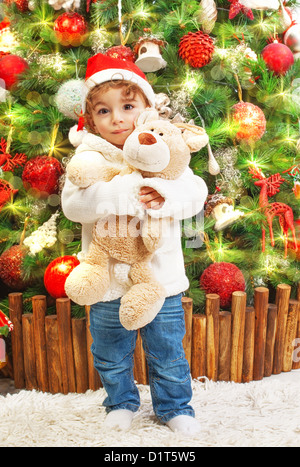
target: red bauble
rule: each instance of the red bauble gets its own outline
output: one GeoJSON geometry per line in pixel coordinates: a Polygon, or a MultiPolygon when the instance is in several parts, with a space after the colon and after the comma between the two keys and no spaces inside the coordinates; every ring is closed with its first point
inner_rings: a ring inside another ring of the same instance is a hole
{"type": "Polygon", "coordinates": [[[14,2],[16,5],[19,11],[23,12],[23,13],[29,10],[28,6],[29,2],[28,0],[14,0],[14,2]]]}
{"type": "Polygon", "coordinates": [[[135,54],[130,47],[122,46],[124,45],[118,45],[120,46],[115,46],[111,47],[106,51],[105,55],[110,56],[108,57],[115,58],[121,60],[129,61],[134,63],[136,59],[136,55],[135,54]]]}
{"type": "Polygon", "coordinates": [[[7,250],[3,252],[0,258],[0,277],[3,283],[9,287],[16,290],[22,290],[26,286],[26,282],[22,279],[22,263],[25,256],[27,250],[23,247],[19,245],[14,245],[7,250]]]}
{"type": "Polygon", "coordinates": [[[211,264],[202,274],[200,278],[200,287],[205,290],[206,294],[214,293],[220,295],[220,306],[227,309],[230,305],[232,300],[232,293],[236,291],[245,291],[245,280],[242,271],[238,267],[231,263],[223,262],[211,264]]]}
{"type": "Polygon", "coordinates": [[[67,297],[65,290],[65,283],[68,276],[75,267],[80,264],[79,260],[74,256],[67,256],[69,255],[57,258],[50,263],[47,267],[44,274],[44,284],[46,289],[50,295],[54,298],[62,298],[67,297]]]}
{"type": "Polygon", "coordinates": [[[208,64],[212,59],[214,51],[214,44],[212,38],[208,35],[199,30],[194,33],[190,32],[184,36],[180,39],[179,50],[179,56],[188,64],[195,68],[200,68],[208,64]]]}
{"type": "Polygon", "coordinates": [[[55,158],[44,155],[42,156],[38,156],[28,161],[25,165],[22,177],[24,186],[27,190],[32,189],[39,197],[47,197],[48,195],[57,193],[59,188],[59,178],[64,173],[64,169],[61,163],[55,158]]]}
{"type": "Polygon", "coordinates": [[[238,124],[238,130],[236,134],[237,140],[249,142],[258,140],[262,137],[265,132],[266,128],[266,121],[265,116],[262,110],[257,106],[251,103],[245,102],[240,102],[233,106],[233,120],[235,124],[238,124]]]}
{"type": "Polygon", "coordinates": [[[26,61],[22,58],[16,55],[9,54],[4,56],[0,60],[0,78],[4,80],[7,90],[12,90],[13,86],[17,84],[18,78],[22,73],[28,69],[28,65],[26,61]]]}
{"type": "Polygon", "coordinates": [[[80,46],[83,42],[85,40],[85,36],[87,32],[87,24],[83,16],[75,12],[66,12],[61,15],[55,20],[54,25],[54,29],[55,35],[59,43],[66,46],[80,46]]]}
{"type": "Polygon", "coordinates": [[[2,208],[12,197],[12,195],[16,194],[18,191],[18,190],[13,188],[13,187],[8,181],[1,179],[0,180],[0,212],[2,208]]]}
{"type": "Polygon", "coordinates": [[[263,50],[261,55],[267,66],[269,70],[273,72],[276,75],[284,75],[294,63],[294,57],[292,52],[289,47],[281,43],[275,42],[266,46],[263,50]]]}

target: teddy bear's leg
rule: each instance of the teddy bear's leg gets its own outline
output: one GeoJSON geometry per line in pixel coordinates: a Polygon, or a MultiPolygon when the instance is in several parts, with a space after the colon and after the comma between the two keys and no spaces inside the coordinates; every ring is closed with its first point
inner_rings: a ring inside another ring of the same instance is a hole
{"type": "Polygon", "coordinates": [[[131,330],[139,329],[152,321],[160,310],[165,300],[165,289],[154,277],[150,268],[149,267],[147,261],[133,264],[130,272],[130,276],[133,282],[133,286],[129,290],[121,299],[120,314],[120,322],[126,329],[131,330]]]}
{"type": "Polygon", "coordinates": [[[80,305],[91,305],[101,300],[109,287],[109,281],[108,262],[109,256],[107,252],[101,248],[96,242],[92,241],[90,245],[88,254],[86,260],[72,270],[65,283],[65,290],[68,297],[76,303],[80,305]]]}

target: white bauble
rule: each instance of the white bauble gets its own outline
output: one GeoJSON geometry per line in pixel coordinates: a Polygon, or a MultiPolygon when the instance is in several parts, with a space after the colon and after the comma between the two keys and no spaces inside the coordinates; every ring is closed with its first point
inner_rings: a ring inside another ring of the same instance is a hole
{"type": "Polygon", "coordinates": [[[79,117],[81,110],[81,97],[82,87],[83,81],[79,79],[73,79],[64,83],[59,89],[55,96],[55,102],[60,112],[67,117],[77,121],[79,117]]]}
{"type": "Polygon", "coordinates": [[[244,6],[251,9],[262,10],[269,10],[267,9],[274,10],[278,10],[279,6],[279,1],[277,0],[239,0],[239,4],[240,3],[244,6]]]}
{"type": "Polygon", "coordinates": [[[293,24],[287,31],[284,36],[284,44],[290,48],[293,53],[299,53],[300,51],[300,24],[293,24]]]}

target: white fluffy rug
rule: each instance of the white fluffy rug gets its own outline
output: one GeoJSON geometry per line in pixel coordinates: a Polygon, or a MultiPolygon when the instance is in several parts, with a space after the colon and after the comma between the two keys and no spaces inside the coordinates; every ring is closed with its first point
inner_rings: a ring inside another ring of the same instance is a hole
{"type": "Polygon", "coordinates": [[[193,382],[194,393],[192,402],[196,412],[196,418],[202,423],[202,433],[196,437],[186,439],[172,432],[165,426],[158,423],[153,413],[148,386],[139,386],[141,397],[141,408],[135,415],[132,427],[129,432],[104,431],[102,425],[106,413],[101,405],[105,395],[104,390],[88,391],[84,394],[53,395],[46,393],[22,390],[14,394],[0,395],[0,447],[38,446],[43,447],[89,447],[93,446],[106,447],[220,447],[224,446],[241,447],[300,447],[300,369],[292,372],[266,378],[261,381],[244,384],[205,381],[205,383],[193,382]]]}

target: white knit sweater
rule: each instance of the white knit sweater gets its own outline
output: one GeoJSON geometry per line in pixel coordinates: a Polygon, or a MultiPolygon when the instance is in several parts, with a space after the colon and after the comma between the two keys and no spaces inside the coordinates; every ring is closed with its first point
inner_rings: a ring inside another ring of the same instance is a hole
{"type": "MultiPolygon", "coordinates": [[[[175,295],[184,291],[190,286],[185,272],[181,241],[182,225],[180,221],[194,216],[202,210],[208,191],[205,183],[201,178],[194,175],[191,169],[187,168],[181,177],[175,180],[165,180],[157,178],[142,178],[140,174],[134,173],[122,176],[117,175],[109,182],[97,182],[86,188],[80,188],[76,186],[67,178],[62,192],[62,209],[67,218],[82,225],[82,251],[80,255],[80,260],[84,259],[86,253],[92,237],[92,229],[96,221],[110,214],[136,216],[142,219],[145,212],[139,200],[139,191],[142,186],[149,186],[154,188],[166,199],[162,208],[158,210],[147,209],[147,214],[153,217],[166,218],[172,218],[164,232],[160,248],[155,252],[151,265],[156,278],[164,286],[168,296],[175,295]]],[[[95,135],[87,134],[76,151],[75,157],[91,160],[92,156],[105,157],[106,161],[111,163],[113,159],[120,164],[120,155],[113,145],[108,156],[104,153],[99,154],[99,148],[103,148],[103,139],[95,135]]],[[[109,266],[111,285],[102,301],[107,301],[117,299],[126,293],[131,280],[124,280],[124,266],[120,266],[115,260],[110,260],[109,266]]],[[[104,142],[107,148],[110,143],[104,142]]]]}

